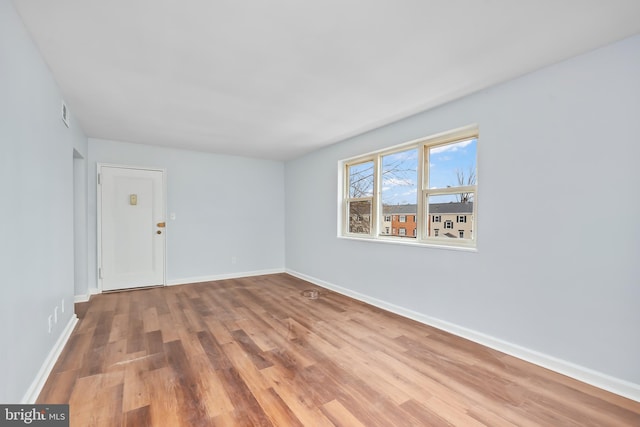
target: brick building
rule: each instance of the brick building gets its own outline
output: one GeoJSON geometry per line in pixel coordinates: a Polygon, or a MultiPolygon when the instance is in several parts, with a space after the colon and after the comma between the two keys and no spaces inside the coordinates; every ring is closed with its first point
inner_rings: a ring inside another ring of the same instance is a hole
{"type": "MultiPolygon", "coordinates": [[[[427,230],[429,237],[442,237],[471,239],[473,235],[473,202],[467,203],[452,202],[450,203],[437,203],[429,205],[429,212],[427,230]]],[[[384,205],[380,231],[380,235],[384,235],[404,237],[417,237],[416,211],[418,207],[414,204],[406,204],[404,205],[384,205]]]]}

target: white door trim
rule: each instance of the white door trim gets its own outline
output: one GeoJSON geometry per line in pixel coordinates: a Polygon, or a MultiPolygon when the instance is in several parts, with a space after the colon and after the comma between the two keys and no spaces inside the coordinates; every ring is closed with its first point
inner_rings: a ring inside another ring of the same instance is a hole
{"type": "MultiPolygon", "coordinates": [[[[96,163],[96,174],[97,216],[97,269],[96,274],[99,294],[103,292],[103,281],[100,272],[102,268],[102,190],[100,180],[100,176],[102,167],[106,167],[150,171],[157,171],[162,173],[162,182],[163,204],[162,209],[165,219],[166,217],[167,189],[166,169],[162,168],[146,167],[130,165],[126,165],[107,163],[96,163]]],[[[163,247],[163,275],[162,286],[166,286],[166,274],[167,254],[166,245],[167,240],[165,235],[163,247]]],[[[166,227],[164,231],[166,234],[166,227]]]]}

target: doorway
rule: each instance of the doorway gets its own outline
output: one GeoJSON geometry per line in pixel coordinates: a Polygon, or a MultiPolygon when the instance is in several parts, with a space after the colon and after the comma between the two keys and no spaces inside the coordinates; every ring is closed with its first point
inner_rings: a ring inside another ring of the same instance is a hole
{"type": "Polygon", "coordinates": [[[87,190],[86,167],[86,161],[82,154],[73,148],[73,189],[74,211],[73,227],[74,235],[74,294],[76,298],[88,298],[88,256],[87,223],[87,190]]]}

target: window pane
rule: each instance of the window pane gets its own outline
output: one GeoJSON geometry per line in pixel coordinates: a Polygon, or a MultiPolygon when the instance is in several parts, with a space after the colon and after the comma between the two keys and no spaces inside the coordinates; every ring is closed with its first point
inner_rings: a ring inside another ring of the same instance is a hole
{"type": "Polygon", "coordinates": [[[374,171],[374,165],[373,161],[353,165],[348,167],[349,179],[349,198],[370,197],[373,195],[374,171]]]}
{"type": "Polygon", "coordinates": [[[349,232],[353,233],[370,234],[371,214],[371,201],[355,201],[353,202],[349,202],[349,232]]]}
{"type": "Polygon", "coordinates": [[[417,199],[418,177],[417,172],[418,148],[412,149],[381,156],[381,167],[382,179],[381,196],[383,214],[381,218],[380,235],[400,236],[414,238],[416,226],[415,217],[417,213],[417,199]]]}
{"type": "Polygon", "coordinates": [[[417,202],[417,169],[418,149],[412,149],[382,156],[382,201],[383,205],[405,205],[410,204],[415,205],[417,202]]]}
{"type": "Polygon", "coordinates": [[[460,202],[460,194],[436,195],[427,196],[427,236],[434,237],[469,240],[473,238],[473,229],[474,225],[473,208],[474,193],[468,193],[467,198],[468,202],[460,202]]]}
{"type": "Polygon", "coordinates": [[[429,169],[428,180],[428,187],[432,189],[436,189],[460,186],[475,185],[477,176],[476,173],[476,159],[477,139],[473,138],[448,144],[428,148],[429,169]]]}

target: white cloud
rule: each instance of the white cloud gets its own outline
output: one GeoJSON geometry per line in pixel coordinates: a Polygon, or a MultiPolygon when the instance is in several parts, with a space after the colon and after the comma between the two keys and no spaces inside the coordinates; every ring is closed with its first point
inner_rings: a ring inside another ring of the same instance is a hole
{"type": "Polygon", "coordinates": [[[387,178],[389,179],[384,179],[383,185],[387,190],[389,187],[398,186],[411,186],[415,185],[413,181],[409,179],[387,178]]]}

